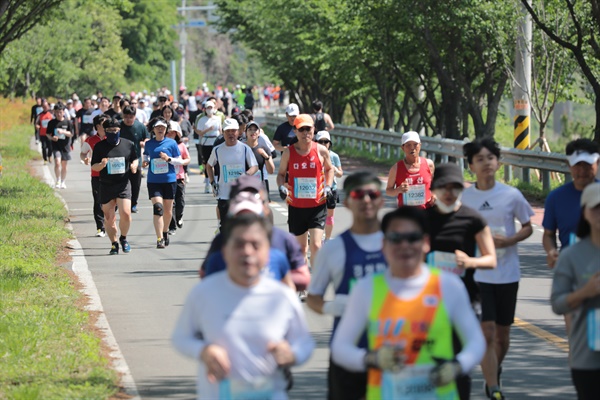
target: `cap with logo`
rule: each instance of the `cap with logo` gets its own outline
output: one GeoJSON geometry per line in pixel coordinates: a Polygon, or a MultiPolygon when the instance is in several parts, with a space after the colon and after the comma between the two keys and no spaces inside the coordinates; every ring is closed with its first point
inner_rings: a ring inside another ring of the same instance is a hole
{"type": "Polygon", "coordinates": [[[223,124],[223,131],[230,130],[239,130],[239,124],[237,120],[230,118],[226,118],[223,124]]]}
{"type": "Polygon", "coordinates": [[[299,108],[297,104],[291,103],[287,106],[286,110],[286,114],[290,116],[295,116],[299,115],[299,108]]]}
{"type": "Polygon", "coordinates": [[[587,163],[591,165],[597,162],[600,157],[600,153],[590,153],[584,150],[575,150],[572,154],[567,156],[568,161],[570,166],[573,166],[582,161],[587,163]]]}

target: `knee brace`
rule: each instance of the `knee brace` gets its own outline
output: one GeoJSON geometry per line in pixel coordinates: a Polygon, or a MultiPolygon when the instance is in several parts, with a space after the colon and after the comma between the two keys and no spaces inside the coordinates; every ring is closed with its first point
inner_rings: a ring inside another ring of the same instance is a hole
{"type": "Polygon", "coordinates": [[[164,211],[163,208],[163,204],[158,202],[153,205],[153,214],[157,216],[163,216],[164,211]]]}
{"type": "Polygon", "coordinates": [[[326,225],[334,225],[334,216],[329,216],[331,217],[326,217],[326,225]]]}

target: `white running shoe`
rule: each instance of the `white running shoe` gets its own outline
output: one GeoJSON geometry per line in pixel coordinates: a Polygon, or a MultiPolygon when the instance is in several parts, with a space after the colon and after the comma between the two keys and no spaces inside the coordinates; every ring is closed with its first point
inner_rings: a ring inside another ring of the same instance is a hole
{"type": "Polygon", "coordinates": [[[98,229],[96,235],[96,237],[104,237],[106,236],[105,232],[101,229],[98,229]]]}
{"type": "Polygon", "coordinates": [[[61,189],[66,189],[67,187],[65,182],[63,181],[60,186],[61,189]]]}
{"type": "Polygon", "coordinates": [[[55,184],[55,188],[60,188],[61,186],[61,181],[59,180],[57,180],[55,184]]]}
{"type": "Polygon", "coordinates": [[[206,184],[205,186],[204,193],[207,194],[211,193],[211,189],[209,184],[206,184]]]}

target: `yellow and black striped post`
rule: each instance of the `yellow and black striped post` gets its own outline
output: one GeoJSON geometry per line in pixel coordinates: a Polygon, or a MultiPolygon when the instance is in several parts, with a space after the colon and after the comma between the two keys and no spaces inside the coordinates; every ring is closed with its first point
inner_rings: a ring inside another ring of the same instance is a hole
{"type": "Polygon", "coordinates": [[[514,148],[526,150],[529,149],[530,143],[530,115],[516,115],[514,119],[514,148]]]}

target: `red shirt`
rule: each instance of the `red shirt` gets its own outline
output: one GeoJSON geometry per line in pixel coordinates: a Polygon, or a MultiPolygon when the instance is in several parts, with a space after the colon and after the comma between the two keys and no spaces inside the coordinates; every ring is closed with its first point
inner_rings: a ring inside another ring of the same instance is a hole
{"type": "Polygon", "coordinates": [[[54,119],[54,118],[53,114],[49,111],[44,112],[40,113],[38,117],[40,126],[39,132],[40,136],[46,136],[46,132],[48,124],[50,120],[54,119]]]}
{"type": "Polygon", "coordinates": [[[288,183],[291,188],[287,201],[291,206],[299,208],[313,208],[322,205],[326,200],[324,194],[324,169],[319,157],[318,148],[318,144],[312,141],[310,152],[306,155],[300,155],[292,144],[288,147],[290,155],[288,166],[288,183]]]}
{"type": "Polygon", "coordinates": [[[432,176],[426,157],[419,157],[420,163],[420,167],[418,173],[410,174],[403,160],[399,161],[397,164],[396,178],[395,183],[397,188],[406,180],[409,186],[409,191],[406,193],[400,193],[398,196],[398,206],[407,205],[417,206],[425,209],[431,200],[432,196],[430,188],[432,176]]]}
{"type": "MultiPolygon", "coordinates": [[[[92,151],[97,143],[99,143],[102,139],[97,134],[87,138],[85,142],[89,145],[92,151]]],[[[93,177],[97,177],[101,176],[99,171],[95,171],[91,168],[91,176],[93,177]]]]}

